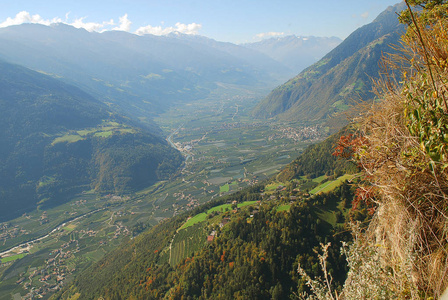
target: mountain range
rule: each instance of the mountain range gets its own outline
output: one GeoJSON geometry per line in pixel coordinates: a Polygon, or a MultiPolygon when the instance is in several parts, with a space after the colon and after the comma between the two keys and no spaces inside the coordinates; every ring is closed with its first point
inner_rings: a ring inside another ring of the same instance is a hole
{"type": "Polygon", "coordinates": [[[204,98],[220,83],[257,87],[275,86],[293,75],[292,70],[277,60],[262,53],[261,46],[246,47],[217,41],[204,37],[174,33],[167,36],[137,35],[119,31],[96,33],[63,24],[47,26],[36,24],[23,24],[0,29],[1,89],[1,127],[6,129],[1,133],[0,160],[0,173],[5,180],[0,184],[0,202],[5,209],[0,213],[0,219],[10,218],[34,208],[54,205],[82,190],[94,189],[100,192],[121,192],[150,184],[158,180],[168,178],[182,162],[180,154],[168,146],[162,137],[160,128],[152,121],[152,117],[178,102],[204,98]]]}
{"type": "Polygon", "coordinates": [[[98,33],[75,28],[64,24],[55,24],[48,26],[33,24],[23,24],[0,29],[0,58],[13,63],[19,64],[31,69],[44,72],[83,89],[114,109],[119,110],[127,115],[143,119],[160,112],[176,101],[186,101],[203,98],[216,87],[216,83],[224,83],[251,86],[275,86],[292,75],[291,71],[280,63],[259,52],[228,43],[217,42],[207,38],[176,34],[169,36],[139,35],[118,31],[98,33]]]}

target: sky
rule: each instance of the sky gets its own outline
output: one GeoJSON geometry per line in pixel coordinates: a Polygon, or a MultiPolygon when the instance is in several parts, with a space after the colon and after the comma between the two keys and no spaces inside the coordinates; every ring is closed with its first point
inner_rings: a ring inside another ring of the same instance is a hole
{"type": "Polygon", "coordinates": [[[53,23],[62,22],[91,31],[122,30],[137,34],[152,34],[161,35],[176,31],[188,34],[198,34],[220,41],[236,43],[256,42],[263,38],[288,35],[329,37],[334,36],[344,39],[352,32],[361,26],[370,23],[375,17],[389,6],[401,2],[397,0],[276,0],[127,0],[16,0],[12,1],[0,0],[0,28],[23,23],[39,23],[47,25],[53,23]]]}

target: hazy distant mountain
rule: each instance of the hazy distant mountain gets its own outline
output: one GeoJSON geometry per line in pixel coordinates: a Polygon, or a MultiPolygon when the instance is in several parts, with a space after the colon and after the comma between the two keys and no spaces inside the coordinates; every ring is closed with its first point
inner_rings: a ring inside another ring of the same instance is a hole
{"type": "Polygon", "coordinates": [[[93,188],[101,192],[119,192],[148,186],[158,180],[165,179],[178,168],[182,161],[181,155],[166,143],[164,139],[139,126],[125,118],[110,111],[108,107],[80,89],[50,77],[19,66],[0,61],[0,221],[11,218],[40,206],[54,205],[67,200],[75,193],[93,188]]]}
{"type": "Polygon", "coordinates": [[[193,35],[189,35],[178,33],[173,33],[168,36],[173,37],[183,42],[189,46],[193,47],[199,51],[205,46],[214,49],[224,56],[230,55],[241,60],[241,63],[248,63],[257,67],[260,71],[267,72],[274,80],[278,80],[282,77],[292,73],[297,73],[291,69],[290,66],[278,63],[279,61],[267,53],[262,53],[257,49],[251,49],[242,45],[238,45],[227,42],[220,42],[203,36],[193,35]]]}
{"type": "Polygon", "coordinates": [[[316,121],[324,119],[337,112],[346,110],[354,99],[368,100],[374,97],[371,91],[371,78],[377,77],[380,70],[379,63],[383,53],[394,52],[390,45],[398,45],[400,37],[404,30],[404,26],[399,24],[396,13],[405,9],[405,4],[401,3],[387,9],[382,13],[371,23],[356,30],[337,47],[316,63],[282,85],[273,90],[254,110],[255,115],[262,118],[278,116],[279,118],[287,120],[316,121]]]}
{"type": "Polygon", "coordinates": [[[203,97],[220,82],[241,85],[271,85],[281,78],[285,79],[292,75],[289,70],[276,61],[258,52],[234,45],[216,42],[208,39],[205,44],[202,38],[187,38],[179,36],[156,36],[150,35],[140,36],[120,31],[111,31],[102,33],[92,32],[62,24],[47,26],[32,24],[24,24],[0,29],[0,58],[57,76],[63,80],[83,88],[101,100],[128,113],[138,117],[147,117],[149,112],[158,112],[174,101],[184,101],[203,97]]]}
{"type": "Polygon", "coordinates": [[[258,42],[242,44],[244,47],[255,50],[265,54],[287,66],[296,73],[301,72],[302,70],[316,62],[342,42],[342,40],[336,37],[315,37],[313,36],[303,37],[292,35],[289,36],[268,38],[258,42]]]}

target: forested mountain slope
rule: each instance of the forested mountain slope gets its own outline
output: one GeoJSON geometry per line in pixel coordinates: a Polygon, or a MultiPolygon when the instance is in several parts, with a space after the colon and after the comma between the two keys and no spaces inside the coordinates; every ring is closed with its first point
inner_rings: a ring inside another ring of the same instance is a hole
{"type": "Polygon", "coordinates": [[[263,118],[278,116],[281,119],[299,121],[318,121],[329,117],[337,112],[346,110],[350,104],[354,104],[353,100],[367,100],[375,97],[371,91],[371,78],[378,77],[379,67],[379,61],[384,52],[394,52],[390,45],[397,45],[405,25],[399,24],[396,13],[404,9],[404,2],[389,8],[378,16],[373,22],[358,29],[345,39],[342,43],[316,63],[282,85],[273,90],[254,110],[254,115],[263,118]]]}
{"type": "Polygon", "coordinates": [[[164,222],[124,245],[87,270],[77,278],[72,286],[56,295],[55,299],[68,299],[75,295],[82,299],[121,299],[125,298],[148,299],[285,299],[306,290],[305,281],[298,276],[297,269],[299,263],[311,274],[315,276],[321,275],[316,255],[313,251],[320,248],[319,243],[332,242],[335,246],[331,249],[329,263],[335,279],[334,286],[340,286],[344,281],[347,269],[343,259],[339,254],[339,248],[342,240],[349,240],[349,234],[342,232],[344,219],[340,203],[342,199],[350,199],[353,195],[349,186],[345,184],[328,194],[322,194],[311,199],[301,200],[291,204],[282,200],[263,201],[260,188],[248,189],[200,208],[191,214],[194,215],[217,205],[234,201],[242,203],[259,199],[261,202],[242,208],[237,212],[218,210],[207,215],[207,219],[191,228],[195,231],[184,238],[184,243],[196,236],[195,232],[205,232],[214,237],[212,241],[206,242],[205,238],[198,240],[199,248],[177,264],[170,264],[170,258],[176,246],[170,244],[185,230],[180,228],[186,220],[185,215],[164,222]],[[331,214],[338,214],[337,226],[333,227],[322,219],[320,212],[327,211],[331,214]]]}
{"type": "Polygon", "coordinates": [[[0,65],[0,167],[0,207],[0,220],[7,219],[34,208],[59,203],[77,192],[94,188],[98,191],[119,192],[148,185],[157,180],[168,177],[182,163],[181,155],[167,144],[163,139],[123,117],[114,113],[106,106],[80,89],[45,75],[2,61],[0,65]]]}

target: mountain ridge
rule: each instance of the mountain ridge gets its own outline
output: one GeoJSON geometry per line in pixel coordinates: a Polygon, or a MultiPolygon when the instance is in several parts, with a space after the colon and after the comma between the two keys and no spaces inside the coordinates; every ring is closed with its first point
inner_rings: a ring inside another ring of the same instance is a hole
{"type": "Polygon", "coordinates": [[[0,61],[0,126],[2,130],[0,134],[0,172],[2,180],[0,184],[0,201],[2,208],[0,212],[0,219],[8,219],[39,206],[51,206],[65,201],[80,191],[94,189],[98,192],[122,193],[132,189],[148,186],[158,180],[167,178],[178,168],[182,161],[180,153],[174,149],[157,133],[151,133],[148,128],[111,111],[107,106],[78,88],[62,82],[58,80],[20,66],[0,61]]]}

